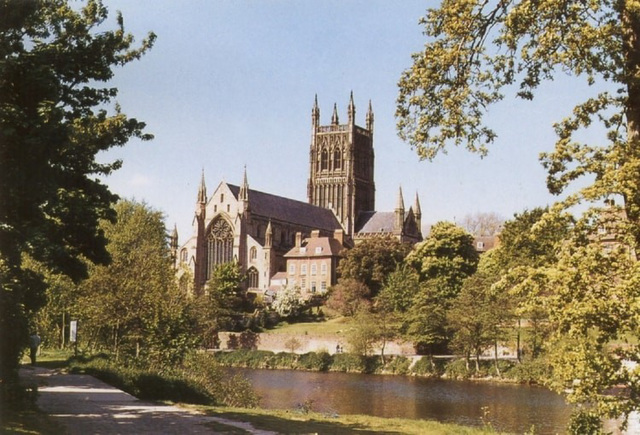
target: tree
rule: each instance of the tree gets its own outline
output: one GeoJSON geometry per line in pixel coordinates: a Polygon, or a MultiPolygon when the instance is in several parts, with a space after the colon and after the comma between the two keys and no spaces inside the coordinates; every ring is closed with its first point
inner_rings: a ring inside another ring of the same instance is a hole
{"type": "Polygon", "coordinates": [[[413,54],[413,65],[403,73],[400,80],[396,114],[400,136],[416,149],[420,158],[431,159],[451,145],[464,145],[467,149],[484,155],[497,133],[486,125],[484,117],[491,105],[503,99],[505,89],[516,89],[516,97],[532,100],[539,85],[552,79],[561,71],[593,87],[593,94],[573,109],[573,114],[555,125],[557,136],[555,151],[541,156],[548,173],[547,186],[552,193],[561,193],[574,181],[588,176],[579,191],[565,199],[565,205],[572,205],[581,199],[596,201],[616,194],[623,198],[625,211],[633,227],[634,248],[640,247],[640,179],[637,168],[640,157],[640,43],[640,13],[636,2],[603,0],[593,1],[538,1],[508,0],[497,2],[444,0],[438,9],[430,9],[420,21],[428,40],[423,51],[413,54]],[[597,122],[607,131],[601,144],[582,143],[580,139],[598,137],[580,131],[591,127],[597,122]]]}
{"type": "Polygon", "coordinates": [[[391,236],[366,239],[356,245],[353,249],[349,250],[341,261],[338,270],[340,277],[346,279],[355,279],[366,285],[370,289],[372,297],[377,295],[388,275],[393,272],[404,259],[411,249],[410,245],[403,243],[391,236]]]}
{"type": "Polygon", "coordinates": [[[285,287],[278,291],[272,304],[272,308],[282,317],[289,318],[294,318],[298,316],[304,306],[301,299],[301,291],[299,287],[295,286],[293,287],[285,287]]]}
{"type": "Polygon", "coordinates": [[[145,204],[122,200],[116,206],[117,219],[115,223],[103,220],[101,227],[109,241],[107,248],[111,258],[111,264],[91,266],[89,278],[80,285],[80,294],[74,311],[86,339],[93,339],[98,346],[112,348],[116,355],[123,353],[133,356],[157,357],[155,361],[176,362],[193,343],[193,321],[189,315],[185,294],[178,289],[170,259],[170,253],[166,238],[167,233],[161,212],[155,211],[145,204]]]}
{"type": "Polygon", "coordinates": [[[334,287],[330,289],[329,297],[325,306],[337,311],[344,316],[354,316],[357,312],[368,308],[370,304],[370,297],[371,293],[369,288],[361,282],[355,279],[344,279],[342,277],[334,287]]]}
{"type": "Polygon", "coordinates": [[[460,224],[462,228],[466,229],[471,234],[478,237],[481,236],[494,236],[501,232],[502,226],[504,223],[504,219],[496,213],[476,213],[474,214],[469,214],[465,216],[460,224]]]}
{"type": "Polygon", "coordinates": [[[98,1],[89,1],[84,7],[70,6],[63,0],[42,1],[31,0],[21,1],[3,0],[0,4],[0,125],[0,254],[1,258],[0,327],[2,338],[0,353],[0,380],[16,379],[19,354],[27,341],[28,319],[44,304],[45,285],[41,276],[23,269],[21,255],[26,253],[56,273],[63,273],[77,281],[86,276],[86,266],[81,257],[97,263],[108,263],[105,238],[98,226],[99,219],[113,219],[115,215],[111,207],[117,198],[95,176],[117,170],[121,162],[102,164],[95,161],[96,154],[115,146],[122,146],[132,137],[151,139],[150,135],[143,133],[144,124],[123,114],[117,105],[112,115],[108,113],[109,104],[117,95],[117,89],[98,86],[112,79],[114,67],[139,59],[152,45],[156,35],[151,34],[135,49],[132,36],[124,31],[122,16],[118,15],[115,30],[96,30],[107,18],[107,9],[98,1]]]}
{"type": "MultiPolygon", "coordinates": [[[[579,202],[593,203],[612,197],[622,197],[621,211],[626,216],[620,223],[616,242],[626,245],[631,252],[638,252],[640,245],[640,46],[640,10],[636,1],[536,1],[511,0],[491,2],[445,0],[438,9],[430,10],[422,21],[428,41],[423,52],[415,54],[413,65],[401,77],[397,111],[399,133],[423,158],[432,159],[449,145],[463,145],[470,150],[484,155],[497,134],[484,123],[484,115],[491,105],[503,99],[505,89],[515,86],[518,98],[532,99],[538,86],[561,72],[591,85],[594,92],[574,108],[572,115],[555,124],[557,139],[554,152],[543,154],[542,161],[548,173],[547,185],[551,193],[560,194],[573,185],[576,189],[550,211],[552,216],[579,202]],[[606,135],[583,134],[598,123],[606,135]],[[600,143],[583,143],[601,136],[600,143]]],[[[570,286],[564,279],[576,278],[575,270],[586,272],[597,252],[603,250],[602,243],[590,244],[576,236],[567,240],[563,257],[573,259],[575,269],[562,267],[563,259],[553,269],[557,275],[547,282],[548,270],[533,271],[526,280],[533,289],[545,288],[538,303],[544,303],[555,294],[563,294],[567,305],[582,308],[572,320],[581,325],[590,324],[590,329],[573,330],[571,339],[594,352],[588,360],[575,359],[562,376],[571,377],[582,386],[571,397],[595,407],[599,417],[619,415],[640,407],[638,399],[629,399],[625,408],[607,406],[616,399],[600,395],[602,385],[613,385],[618,374],[610,369],[606,348],[599,340],[596,347],[589,342],[592,328],[607,330],[606,340],[627,329],[623,323],[600,324],[607,318],[592,315],[602,306],[613,302],[600,300],[612,286],[621,289],[625,280],[635,280],[635,275],[619,274],[618,264],[605,261],[614,270],[598,267],[588,273],[590,297],[565,292],[570,286]],[[607,378],[598,377],[599,386],[588,380],[589,366],[607,378]]],[[[593,239],[595,233],[580,230],[604,214],[595,207],[580,219],[572,232],[593,239]]],[[[624,298],[632,317],[639,316],[640,310],[629,295],[623,292],[615,297],[624,298]]],[[[583,413],[578,418],[590,419],[593,414],[583,413]]],[[[554,332],[566,335],[567,329],[554,332]]]]}
{"type": "Polygon", "coordinates": [[[476,271],[479,256],[473,245],[473,237],[460,227],[448,222],[437,222],[431,229],[429,236],[422,242],[414,247],[406,259],[406,263],[412,267],[419,275],[421,281],[432,280],[437,280],[442,298],[447,299],[455,297],[465,279],[476,271]]]}
{"type": "Polygon", "coordinates": [[[405,318],[405,323],[406,337],[413,342],[418,352],[433,355],[449,338],[446,328],[446,314],[449,306],[448,301],[443,301],[436,280],[430,280],[421,284],[419,292],[415,295],[412,305],[407,312],[405,318]]]}
{"type": "Polygon", "coordinates": [[[402,314],[406,312],[411,307],[413,299],[419,289],[419,277],[415,270],[408,266],[403,264],[388,276],[381,291],[376,299],[376,305],[383,305],[386,310],[402,314]]]}

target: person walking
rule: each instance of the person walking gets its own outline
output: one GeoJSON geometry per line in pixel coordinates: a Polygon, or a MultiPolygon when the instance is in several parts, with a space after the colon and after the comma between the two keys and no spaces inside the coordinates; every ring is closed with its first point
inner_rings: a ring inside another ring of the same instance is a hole
{"type": "Polygon", "coordinates": [[[41,342],[39,335],[35,331],[30,337],[29,345],[30,349],[30,354],[31,364],[34,365],[36,364],[36,358],[38,349],[41,342]]]}

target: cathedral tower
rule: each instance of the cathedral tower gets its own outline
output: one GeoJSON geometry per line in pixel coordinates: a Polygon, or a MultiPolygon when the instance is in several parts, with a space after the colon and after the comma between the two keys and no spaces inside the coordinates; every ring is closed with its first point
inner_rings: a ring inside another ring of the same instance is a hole
{"type": "Polygon", "coordinates": [[[335,104],[330,125],[320,126],[320,113],[316,97],[312,111],[312,134],[310,154],[310,174],[308,184],[308,202],[314,205],[332,209],[348,234],[353,236],[357,217],[359,212],[375,210],[374,158],[373,141],[373,113],[370,102],[366,120],[366,129],[355,124],[355,108],[352,92],[347,109],[347,124],[340,124],[335,104]]]}

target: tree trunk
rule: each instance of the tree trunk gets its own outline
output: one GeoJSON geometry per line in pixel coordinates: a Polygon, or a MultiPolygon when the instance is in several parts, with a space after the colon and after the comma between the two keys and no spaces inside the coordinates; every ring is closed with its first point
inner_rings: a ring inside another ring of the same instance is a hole
{"type": "Polygon", "coordinates": [[[498,341],[496,340],[494,340],[494,363],[496,372],[499,377],[501,377],[501,374],[498,365],[498,341]]]}
{"type": "Polygon", "coordinates": [[[522,319],[518,318],[517,335],[517,350],[516,348],[517,354],[517,358],[518,362],[521,362],[521,342],[520,344],[521,336],[521,320],[522,319]]]}
{"type": "MultiPolygon", "coordinates": [[[[632,163],[640,158],[640,76],[637,72],[640,68],[640,22],[635,11],[630,11],[625,1],[621,13],[621,19],[623,31],[623,51],[625,58],[625,77],[628,95],[625,111],[627,123],[627,153],[618,164],[622,165],[632,163]]],[[[625,211],[633,226],[637,253],[640,246],[640,174],[636,174],[636,178],[632,180],[625,180],[629,186],[623,193],[625,211]]]]}
{"type": "Polygon", "coordinates": [[[60,349],[64,349],[65,343],[65,313],[63,310],[62,314],[62,318],[60,334],[60,349]]]}

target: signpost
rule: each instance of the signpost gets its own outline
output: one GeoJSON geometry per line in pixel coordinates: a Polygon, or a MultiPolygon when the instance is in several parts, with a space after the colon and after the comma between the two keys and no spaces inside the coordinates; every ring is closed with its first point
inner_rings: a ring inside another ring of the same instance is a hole
{"type": "Polygon", "coordinates": [[[76,357],[77,355],[77,320],[71,320],[70,323],[69,337],[69,341],[74,344],[74,353],[76,357]]]}

